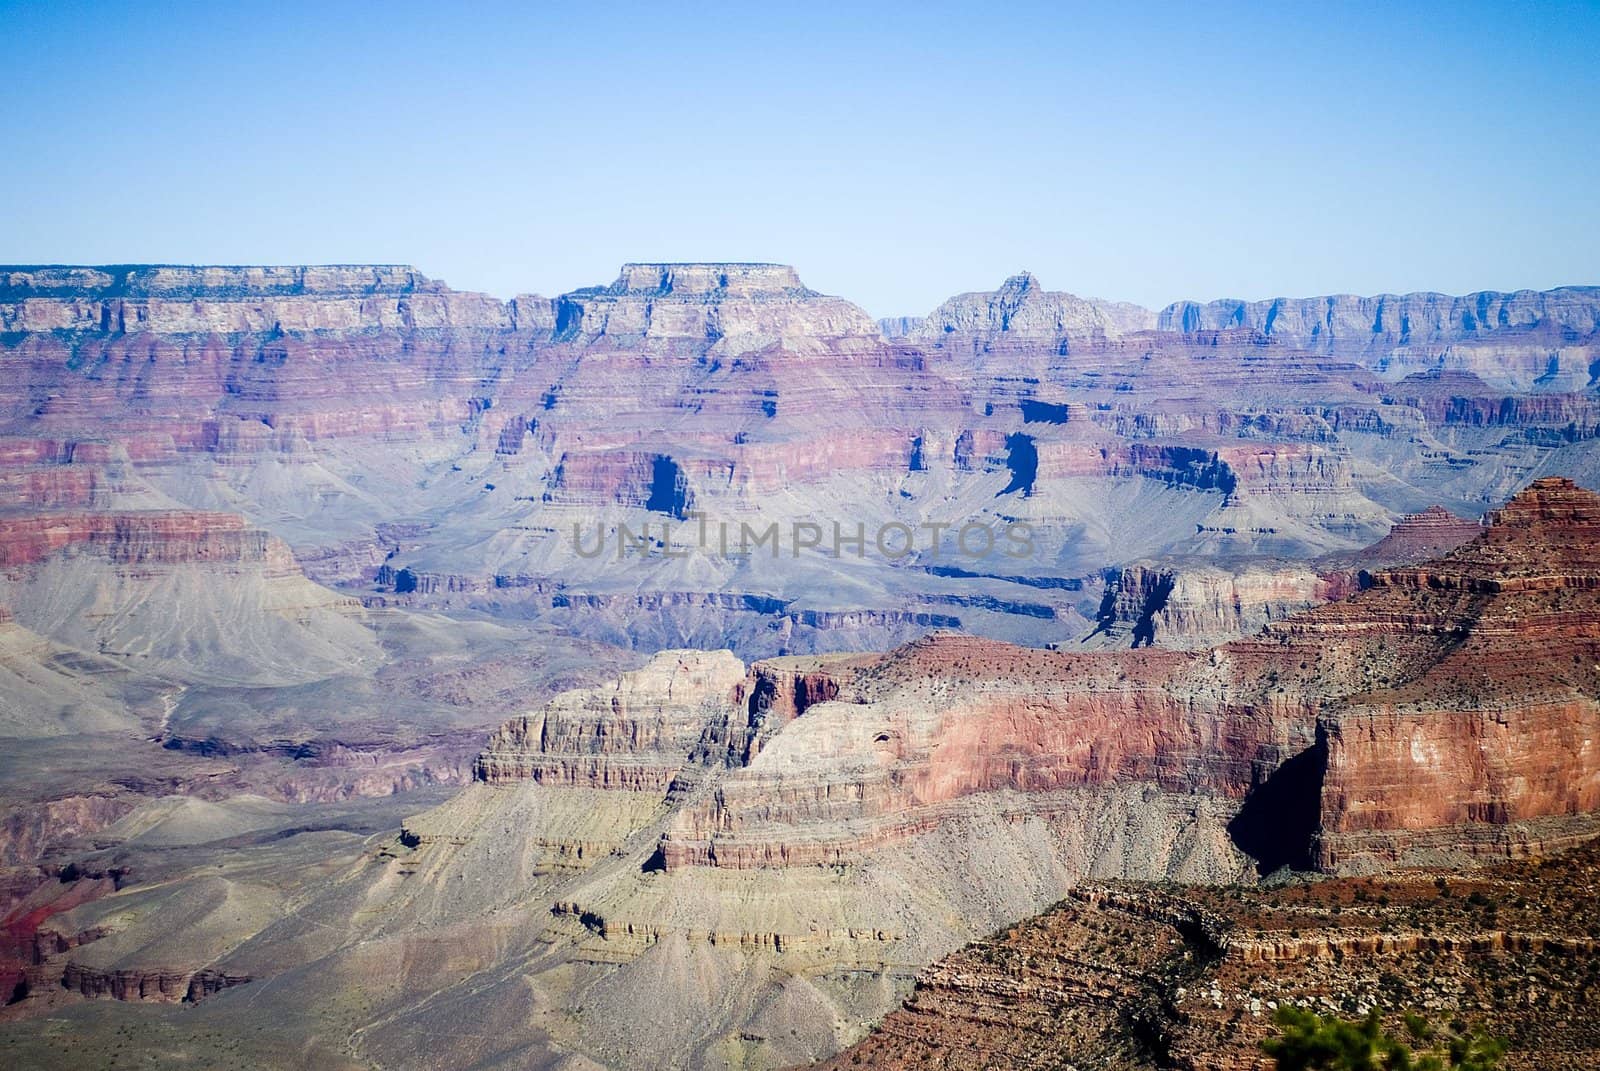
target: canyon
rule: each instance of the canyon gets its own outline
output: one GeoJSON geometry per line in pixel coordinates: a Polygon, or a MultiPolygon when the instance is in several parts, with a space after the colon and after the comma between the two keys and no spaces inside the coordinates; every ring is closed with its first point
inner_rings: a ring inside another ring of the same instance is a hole
{"type": "MultiPolygon", "coordinates": [[[[182,873],[158,886],[132,881],[42,920],[28,986],[54,993],[54,1015],[82,1008],[69,995],[138,994],[161,1003],[203,988],[192,1015],[309,1022],[326,1045],[350,1036],[342,1057],[400,1065],[441,1059],[554,1066],[568,1062],[784,1066],[828,1057],[888,1013],[866,1052],[881,1051],[905,1017],[952,1000],[947,1029],[967,1031],[974,992],[1021,1000],[1029,990],[969,980],[977,965],[927,966],[1063,899],[1078,906],[1011,932],[1013,945],[1073,925],[1071,942],[1102,934],[1090,957],[1031,961],[1081,980],[1039,983],[1101,994],[1070,1009],[1086,1050],[1144,1060],[1094,1009],[1151,1005],[1159,1027],[1205,1051],[1205,1032],[1182,1033],[1166,1004],[1234,956],[1240,981],[1217,982],[1235,1003],[1326,995],[1299,964],[1334,955],[1290,922],[1229,923],[1210,887],[1253,889],[1258,872],[1341,875],[1303,888],[1317,902],[1295,911],[1350,945],[1342,960],[1431,949],[1452,957],[1581,953],[1591,938],[1504,919],[1506,928],[1408,931],[1379,916],[1373,937],[1327,910],[1357,889],[1420,901],[1436,873],[1459,875],[1584,852],[1600,821],[1600,496],[1554,477],[1515,495],[1472,540],[1425,562],[1372,571],[1359,591],[1207,650],[1053,651],[943,631],[885,653],[792,654],[747,665],[728,651],[665,651],[609,683],[563,693],[494,732],[473,766],[473,783],[436,808],[404,818],[399,834],[341,838],[331,858],[303,840],[261,877],[263,843],[241,842],[224,866],[182,873]],[[1204,963],[1174,964],[1170,944],[1152,943],[1117,967],[1102,935],[1161,921],[1182,948],[1210,941],[1204,963]],[[386,977],[359,1009],[340,999],[353,971],[386,977]],[[1278,989],[1243,982],[1260,962],[1284,965],[1278,989]],[[278,977],[296,980],[240,1006],[229,997],[278,977]],[[183,946],[156,939],[180,910],[188,922],[183,946]],[[295,887],[290,911],[260,886],[295,887]]],[[[143,811],[121,821],[135,836],[100,852],[77,882],[129,869],[176,814],[143,811]]],[[[1433,984],[1438,1016],[1469,1006],[1473,990],[1433,984]]],[[[1460,528],[1435,514],[1406,530],[1460,528]]]]}
{"type": "Polygon", "coordinates": [[[1522,377],[1512,366],[1573,362],[1593,346],[1595,291],[1322,300],[1327,315],[1193,304],[1155,312],[1048,291],[1024,272],[992,292],[961,295],[890,335],[853,304],[808,290],[792,267],[752,264],[630,264],[610,283],[550,298],[459,293],[409,267],[193,268],[154,266],[0,269],[0,341],[10,376],[0,392],[0,486],[22,514],[191,510],[233,514],[288,544],[310,578],[376,605],[512,616],[629,649],[730,645],[744,656],[893,646],[935,623],[1007,640],[1080,641],[1098,621],[1106,571],[1146,559],[1195,557],[1208,564],[1346,554],[1374,542],[1401,516],[1437,504],[1471,520],[1541,472],[1594,473],[1594,374],[1522,377]],[[583,535],[606,543],[694,511],[724,525],[953,526],[891,568],[847,569],[822,555],[666,555],[656,546],[628,561],[579,555],[583,535]],[[956,527],[1029,523],[1038,553],[1022,562],[971,563],[953,543],[956,527]],[[1454,360],[1468,346],[1481,364],[1454,360]]]}
{"type": "MultiPolygon", "coordinates": [[[[1023,999],[983,973],[1031,933],[1075,947],[1114,927],[1168,926],[1177,949],[1228,927],[1240,962],[1299,962],[1208,890],[1306,888],[1335,899],[1390,874],[1516,874],[1582,854],[1600,824],[1600,500],[1582,487],[1600,484],[1600,289],[1192,303],[1154,310],[1049,291],[1026,272],[918,315],[878,321],[778,264],[625,264],[614,281],[549,298],[459,293],[409,267],[0,267],[0,962],[1,1036],[39,1067],[59,1064],[38,1023],[92,1046],[121,1030],[276,1066],[780,1067],[833,1058],[884,1023],[853,1055],[888,1061],[927,1020],[984,1021],[972,1002],[1023,999]]],[[[1168,1022],[1170,955],[1153,946],[1137,964],[1084,976],[1077,951],[1015,984],[1096,996],[1072,1011],[1076,1059],[1167,1067],[1082,1007],[1152,1014],[1170,1051],[1210,1051],[1168,1022]]]]}

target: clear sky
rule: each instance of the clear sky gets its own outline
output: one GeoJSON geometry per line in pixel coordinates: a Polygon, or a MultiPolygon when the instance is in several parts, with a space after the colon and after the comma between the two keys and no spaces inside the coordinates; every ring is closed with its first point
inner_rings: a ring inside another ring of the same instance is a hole
{"type": "Polygon", "coordinates": [[[1024,267],[1048,287],[1158,306],[1177,299],[1433,289],[1450,292],[1600,283],[1600,2],[1279,5],[829,4],[562,3],[442,4],[93,4],[0,0],[0,262],[408,263],[459,288],[550,294],[612,280],[623,260],[772,260],[794,264],[811,287],[852,298],[876,315],[922,314],[952,292],[991,288],[1024,267]]]}

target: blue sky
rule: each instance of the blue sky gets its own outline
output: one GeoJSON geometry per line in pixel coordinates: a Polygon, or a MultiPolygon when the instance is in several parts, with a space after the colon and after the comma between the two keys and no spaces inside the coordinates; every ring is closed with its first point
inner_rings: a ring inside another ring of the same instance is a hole
{"type": "Polygon", "coordinates": [[[774,260],[795,264],[810,286],[856,299],[875,315],[921,314],[954,291],[990,288],[1023,267],[1051,288],[1158,305],[1177,299],[1432,289],[1453,292],[1600,282],[1600,3],[1367,5],[1174,5],[480,4],[466,14],[441,4],[118,5],[0,1],[0,60],[5,96],[0,172],[0,262],[409,263],[460,288],[549,294],[613,279],[622,260],[774,260]]]}

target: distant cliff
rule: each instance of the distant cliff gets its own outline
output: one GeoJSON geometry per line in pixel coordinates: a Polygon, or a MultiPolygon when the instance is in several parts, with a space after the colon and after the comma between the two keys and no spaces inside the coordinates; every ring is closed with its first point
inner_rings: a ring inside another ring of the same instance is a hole
{"type": "Polygon", "coordinates": [[[1032,274],[1024,272],[1007,279],[997,291],[960,294],[944,302],[907,334],[912,341],[933,346],[958,342],[985,344],[1023,342],[1057,345],[1071,339],[1112,338],[1155,327],[1155,313],[1136,305],[1081,298],[1070,293],[1046,291],[1032,274]]]}
{"type": "Polygon", "coordinates": [[[349,330],[366,328],[513,327],[513,311],[490,296],[454,291],[406,266],[197,267],[151,265],[94,267],[0,267],[0,332],[79,331],[118,333],[223,333],[349,330]]]}
{"type": "Polygon", "coordinates": [[[1025,271],[1007,279],[997,290],[953,296],[923,319],[907,318],[879,322],[886,338],[904,337],[918,345],[954,352],[1054,350],[1066,354],[1144,336],[1150,345],[1167,345],[1163,339],[1186,338],[1212,346],[1218,338],[1234,338],[1349,359],[1391,379],[1420,372],[1468,372],[1493,386],[1525,391],[1573,391],[1591,388],[1600,378],[1594,370],[1600,354],[1600,287],[1567,287],[1549,291],[1481,292],[1460,296],[1426,293],[1370,296],[1336,295],[1298,299],[1183,301],[1156,312],[1137,306],[1046,290],[1035,277],[1025,271]]]}
{"type": "Polygon", "coordinates": [[[1249,302],[1231,300],[1173,304],[1160,313],[1156,325],[1162,331],[1189,332],[1246,328],[1297,348],[1352,358],[1379,372],[1395,377],[1422,371],[1468,372],[1491,384],[1522,390],[1582,390],[1596,384],[1595,364],[1600,353],[1600,287],[1568,287],[1548,291],[1482,292],[1456,297],[1432,293],[1361,297],[1346,295],[1249,302]]]}
{"type": "Polygon", "coordinates": [[[1218,300],[1207,303],[1179,302],[1162,309],[1156,320],[1157,330],[1186,332],[1243,328],[1329,350],[1344,344],[1402,345],[1459,341],[1498,332],[1550,328],[1587,336],[1600,331],[1600,287],[1567,287],[1549,291],[1479,292],[1457,297],[1427,292],[1366,297],[1339,295],[1294,299],[1282,298],[1260,301],[1218,300]]]}

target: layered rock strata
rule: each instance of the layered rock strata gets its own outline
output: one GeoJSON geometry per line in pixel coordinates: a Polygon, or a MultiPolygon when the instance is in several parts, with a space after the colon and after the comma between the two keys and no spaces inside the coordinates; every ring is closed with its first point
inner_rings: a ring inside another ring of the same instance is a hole
{"type": "Polygon", "coordinates": [[[1133,563],[1110,572],[1094,631],[1083,639],[1085,646],[1160,646],[1178,649],[1199,649],[1258,632],[1267,624],[1329,601],[1339,601],[1371,584],[1371,570],[1416,562],[1446,554],[1481,534],[1482,526],[1435,506],[1399,519],[1386,537],[1360,551],[1301,562],[1248,560],[1232,565],[1201,559],[1133,563]]]}
{"type": "MultiPolygon", "coordinates": [[[[604,788],[611,782],[663,792],[681,782],[689,752],[732,771],[676,814],[660,845],[666,868],[837,865],[865,850],[934,829],[960,812],[963,800],[987,796],[1032,815],[1048,814],[1052,794],[1129,783],[1247,803],[1233,834],[1260,858],[1349,868],[1437,853],[1516,855],[1554,836],[1542,823],[1600,811],[1600,757],[1587,743],[1598,716],[1592,654],[1599,642],[1600,499],[1562,479],[1539,480],[1500,511],[1479,537],[1429,564],[1373,572],[1368,591],[1267,626],[1262,635],[1197,654],[1147,652],[1089,655],[1029,650],[958,636],[934,636],[881,658],[817,664],[802,675],[789,666],[757,665],[748,677],[732,658],[717,662],[718,674],[673,688],[686,656],[667,656],[611,691],[571,696],[503,730],[478,765],[483,781],[530,777],[604,788]],[[755,750],[741,733],[775,709],[805,711],[755,750]],[[1302,807],[1297,830],[1280,811],[1257,830],[1252,807],[1302,807]],[[806,696],[806,702],[782,698],[777,681],[806,696]],[[618,762],[614,748],[652,757],[618,762]]],[[[1434,514],[1411,528],[1460,531],[1434,514]]]]}
{"type": "MultiPolygon", "coordinates": [[[[1095,599],[1039,594],[1036,581],[1089,580],[1134,561],[1199,556],[1211,561],[1349,553],[1379,538],[1398,513],[1432,501],[1479,510],[1558,458],[1585,472],[1600,414],[1559,353],[1553,375],[1526,375],[1546,335],[1562,332],[1562,354],[1590,345],[1581,316],[1587,291],[1508,299],[1474,329],[1502,351],[1444,368],[1406,364],[1410,336],[1381,332],[1358,354],[1303,341],[1285,317],[1166,316],[1049,291],[1024,273],[991,292],[963,295],[890,337],[850,302],[816,293],[781,264],[626,264],[611,284],[507,302],[458,292],[405,267],[226,268],[147,266],[6,269],[0,337],[0,487],[21,518],[46,512],[232,511],[289,543],[319,581],[352,587],[377,604],[516,614],[561,630],[646,648],[732,644],[743,657],[892,645],[932,620],[1012,641],[1076,642],[1095,599]],[[699,513],[729,524],[911,525],[1029,523],[1038,553],[1026,563],[960,562],[993,577],[977,595],[876,557],[866,573],[803,553],[760,564],[700,552],[689,566],[657,554],[640,564],[579,555],[571,532],[584,525],[613,547],[630,531],[699,513]],[[647,626],[579,608],[638,597],[642,606],[696,604],[647,626]]],[[[1453,310],[1429,338],[1460,335],[1453,310]]]]}
{"type": "MultiPolygon", "coordinates": [[[[360,858],[285,915],[266,897],[235,923],[227,888],[200,871],[169,888],[129,889],[69,913],[78,930],[142,902],[141,919],[67,957],[85,969],[160,972],[151,929],[176,909],[205,911],[205,966],[260,982],[260,1000],[314,1006],[318,1030],[377,1063],[408,1059],[782,1066],[828,1057],[901,1002],[918,971],[965,944],[1069,896],[1090,921],[1058,948],[1001,956],[1010,982],[975,984],[1016,1025],[1041,1024],[1067,1004],[1064,1029],[1032,1035],[1111,1047],[1127,1041],[1087,1013],[1132,1002],[1176,1054],[1186,1035],[1172,1026],[1217,1005],[1250,1015],[1243,981],[1199,999],[1183,975],[1215,964],[1219,897],[1186,907],[1166,891],[1081,888],[1113,878],[1225,884],[1286,867],[1389,872],[1402,864],[1543,858],[1595,830],[1597,758],[1583,741],[1598,737],[1595,527],[1600,499],[1565,480],[1543,480],[1512,500],[1472,542],[1430,562],[1374,572],[1370,588],[1207,651],[1060,652],[940,633],[885,654],[785,657],[747,666],[727,653],[667,652],[612,685],[570,693],[506,725],[478,765],[479,780],[445,805],[406,820],[400,839],[365,841],[360,858]],[[372,1013],[328,1010],[330,997],[356,975],[371,979],[372,1013]],[[1104,978],[1098,960],[1120,948],[1124,972],[1104,978]],[[269,984],[291,962],[307,989],[269,984]]],[[[1414,929],[1294,934],[1294,924],[1240,926],[1240,970],[1258,974],[1426,947],[1414,929]]],[[[1428,946],[1438,957],[1586,946],[1513,921],[1449,928],[1428,946]]],[[[912,1010],[963,1026],[966,970],[926,974],[912,1010]]],[[[1340,902],[1347,924],[1365,912],[1340,902]]]]}
{"type": "Polygon", "coordinates": [[[1253,302],[1178,303],[1163,310],[1157,318],[1158,329],[1190,332],[1242,327],[1318,352],[1360,357],[1380,371],[1398,373],[1436,369],[1464,372],[1525,390],[1538,386],[1587,388],[1592,382],[1591,364],[1600,327],[1600,288],[1570,287],[1550,291],[1482,292],[1459,297],[1422,293],[1358,297],[1348,295],[1253,302]]]}
{"type": "Polygon", "coordinates": [[[1376,1008],[1388,1031],[1424,1051],[1441,1049],[1452,1034],[1475,1027],[1507,1040],[1506,1068],[1585,1067],[1600,1055],[1600,1035],[1586,1009],[1596,997],[1594,975],[1572,966],[1595,953],[1593,903],[1584,891],[1600,860],[1591,844],[1573,854],[1466,876],[1427,871],[1246,890],[1160,890],[1113,884],[1078,889],[1051,911],[975,943],[922,972],[912,996],[860,1043],[823,1065],[829,1068],[1032,1068],[1086,1066],[1256,1069],[1270,1067],[1259,1042],[1277,1033],[1273,1014],[1285,1004],[1355,1021],[1376,1008]],[[1406,1016],[1426,1029],[1407,1029],[1406,1016]]]}

